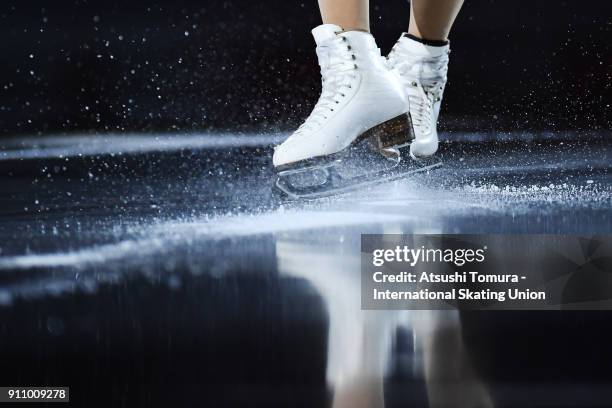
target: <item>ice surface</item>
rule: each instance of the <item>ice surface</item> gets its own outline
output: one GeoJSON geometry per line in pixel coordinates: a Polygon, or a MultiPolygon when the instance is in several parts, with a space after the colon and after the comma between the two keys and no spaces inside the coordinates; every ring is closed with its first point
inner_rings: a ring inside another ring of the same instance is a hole
{"type": "Polygon", "coordinates": [[[282,134],[267,135],[255,134],[194,134],[190,135],[154,134],[99,134],[97,135],[78,135],[17,138],[0,141],[0,160],[13,160],[43,158],[58,158],[92,156],[115,154],[134,154],[152,152],[170,152],[191,149],[215,149],[222,148],[268,146],[282,141],[286,136],[282,134]]]}
{"type": "MultiPolygon", "coordinates": [[[[461,332],[457,311],[419,314],[400,311],[362,311],[360,305],[360,233],[610,233],[612,227],[611,147],[603,136],[589,141],[520,134],[506,142],[488,142],[489,135],[441,144],[442,169],[372,186],[336,197],[283,203],[270,192],[276,175],[270,163],[272,147],[283,135],[104,135],[6,141],[0,156],[0,310],[9,314],[21,307],[31,307],[39,323],[31,323],[35,334],[79,333],[87,326],[123,344],[128,337],[145,347],[159,337],[168,351],[169,339],[197,338],[199,327],[210,327],[202,336],[223,343],[232,343],[220,327],[232,326],[232,335],[254,324],[249,317],[261,309],[266,324],[256,323],[256,333],[250,341],[267,345],[294,329],[313,331],[312,321],[305,327],[303,310],[290,297],[300,296],[320,302],[322,310],[312,314],[322,338],[327,340],[324,374],[329,385],[340,386],[346,378],[363,375],[381,379],[392,354],[390,346],[397,326],[410,327],[418,341],[437,345],[432,336],[437,330],[461,332]],[[166,318],[189,331],[189,335],[158,325],[166,318]],[[104,330],[126,321],[115,336],[104,330]],[[256,306],[242,302],[250,290],[256,306]],[[272,289],[281,283],[292,282],[292,289],[272,289]],[[163,302],[172,302],[171,309],[164,309],[163,302]],[[140,329],[151,326],[154,332],[140,329]]],[[[454,366],[464,349],[459,343],[456,348],[435,350],[431,356],[406,359],[419,377],[419,361],[436,357],[441,367],[454,366]]],[[[96,334],[92,341],[109,352],[96,334]]],[[[472,389],[485,390],[474,382],[472,389]]]]}
{"type": "Polygon", "coordinates": [[[478,142],[442,144],[443,168],[426,174],[369,187],[345,195],[306,202],[281,203],[270,193],[275,174],[270,164],[271,147],[283,135],[128,135],[76,136],[6,141],[0,156],[0,188],[7,193],[0,201],[0,302],[7,303],[15,296],[31,296],[77,290],[92,290],[101,282],[113,282],[156,269],[171,277],[176,264],[189,260],[183,269],[207,274],[231,270],[237,264],[217,255],[220,247],[237,260],[257,253],[274,267],[274,255],[262,253],[254,243],[259,240],[336,243],[353,240],[365,232],[498,233],[609,233],[612,229],[612,190],[609,173],[611,148],[602,136],[594,144],[570,143],[564,137],[555,140],[517,135],[518,143],[503,145],[478,142]]]}

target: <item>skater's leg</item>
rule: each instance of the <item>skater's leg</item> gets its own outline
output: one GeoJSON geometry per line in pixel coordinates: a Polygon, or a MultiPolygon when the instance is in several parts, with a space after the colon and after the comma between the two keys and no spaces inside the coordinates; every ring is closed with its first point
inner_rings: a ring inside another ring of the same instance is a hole
{"type": "Polygon", "coordinates": [[[369,32],[369,0],[319,0],[319,6],[322,18],[324,24],[334,24],[340,26],[346,31],[351,31],[355,30],[369,32]]]}
{"type": "Polygon", "coordinates": [[[437,41],[447,41],[449,33],[463,3],[463,0],[411,0],[411,13],[408,33],[422,39],[437,41]]]}
{"type": "Polygon", "coordinates": [[[433,155],[438,149],[437,123],[444,91],[447,80],[447,76],[450,47],[448,36],[455,19],[463,3],[463,0],[411,0],[411,13],[408,33],[402,35],[388,56],[388,64],[402,80],[405,91],[410,100],[410,113],[412,121],[415,139],[411,144],[410,151],[411,155],[416,158],[423,158],[433,155]]]}

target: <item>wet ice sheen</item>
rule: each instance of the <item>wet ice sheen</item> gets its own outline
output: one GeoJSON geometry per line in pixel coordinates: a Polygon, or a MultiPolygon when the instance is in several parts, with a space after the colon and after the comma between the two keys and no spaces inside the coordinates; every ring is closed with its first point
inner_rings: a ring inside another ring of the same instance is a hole
{"type": "MultiPolygon", "coordinates": [[[[16,296],[34,297],[46,294],[77,290],[95,290],[97,282],[124,280],[128,273],[143,273],[156,263],[180,261],[184,251],[197,253],[214,241],[227,240],[237,244],[255,236],[273,240],[288,239],[338,242],[367,233],[609,233],[612,229],[610,166],[610,147],[572,149],[565,145],[536,152],[513,151],[509,152],[445,152],[443,169],[411,178],[373,186],[345,195],[313,201],[279,204],[269,193],[273,172],[271,167],[262,167],[269,159],[270,149],[239,151],[232,157],[221,153],[239,147],[270,146],[276,135],[167,137],[161,141],[139,134],[112,140],[73,137],[24,142],[13,141],[11,148],[0,153],[0,161],[28,160],[27,168],[45,168],[38,160],[84,153],[93,155],[92,169],[71,170],[84,172],[82,181],[72,174],[55,173],[48,185],[0,175],[0,187],[16,198],[31,197],[24,207],[43,208],[35,212],[24,210],[17,218],[11,206],[0,220],[0,303],[7,304],[16,296]],[[145,172],[131,174],[131,168],[118,167],[117,174],[102,172],[108,159],[97,155],[120,151],[136,160],[142,154],[154,150],[162,154],[154,167],[159,170],[154,177],[145,172]],[[187,166],[164,153],[185,150],[198,150],[199,162],[187,166]],[[162,180],[157,179],[166,167],[178,173],[162,180]],[[105,201],[117,205],[101,211],[100,207],[105,201]],[[140,189],[144,197],[124,195],[140,189]],[[19,273],[20,279],[4,278],[19,273]],[[200,173],[193,171],[196,166],[203,166],[200,173]]],[[[227,269],[213,254],[204,254],[209,272],[227,269]]]]}

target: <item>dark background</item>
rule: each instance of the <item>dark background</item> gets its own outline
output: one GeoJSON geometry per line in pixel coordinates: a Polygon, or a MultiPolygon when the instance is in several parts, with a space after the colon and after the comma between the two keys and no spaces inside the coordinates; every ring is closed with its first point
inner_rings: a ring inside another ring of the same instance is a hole
{"type": "MultiPolygon", "coordinates": [[[[316,1],[167,1],[145,2],[109,0],[3,2],[0,9],[0,137],[80,131],[190,131],[213,130],[271,131],[292,129],[306,117],[319,94],[319,76],[310,29],[320,23],[316,1]]],[[[543,0],[468,0],[451,34],[452,48],[450,79],[441,126],[443,130],[476,131],[610,129],[612,44],[612,4],[606,0],[574,1],[543,0]]],[[[372,30],[385,54],[407,25],[409,6],[405,0],[379,1],[371,2],[372,30]]]]}

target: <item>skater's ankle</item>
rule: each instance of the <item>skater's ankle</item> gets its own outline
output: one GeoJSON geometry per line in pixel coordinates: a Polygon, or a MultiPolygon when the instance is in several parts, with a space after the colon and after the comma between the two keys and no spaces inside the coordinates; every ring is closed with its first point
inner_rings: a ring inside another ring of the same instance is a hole
{"type": "Polygon", "coordinates": [[[366,29],[358,27],[343,27],[342,30],[342,32],[347,32],[354,31],[368,33],[369,35],[370,31],[367,29],[366,29]]]}
{"type": "Polygon", "coordinates": [[[449,40],[447,39],[443,40],[437,39],[431,39],[423,38],[411,33],[404,33],[404,36],[410,39],[418,42],[428,46],[439,47],[443,47],[449,44],[449,40]]]}
{"type": "Polygon", "coordinates": [[[370,28],[369,24],[365,21],[361,21],[353,19],[346,19],[337,17],[335,18],[328,18],[323,18],[323,25],[332,25],[336,27],[340,30],[339,32],[357,31],[361,32],[370,33],[370,28]]]}

